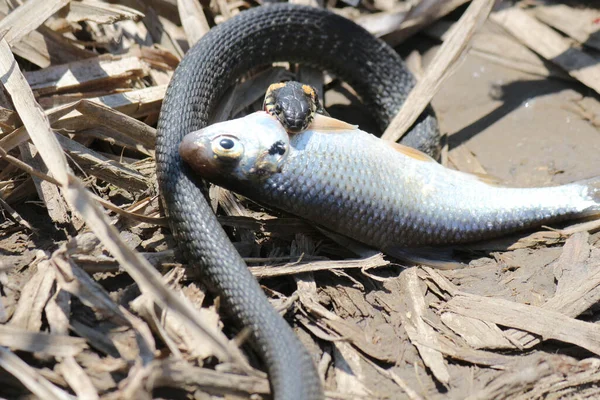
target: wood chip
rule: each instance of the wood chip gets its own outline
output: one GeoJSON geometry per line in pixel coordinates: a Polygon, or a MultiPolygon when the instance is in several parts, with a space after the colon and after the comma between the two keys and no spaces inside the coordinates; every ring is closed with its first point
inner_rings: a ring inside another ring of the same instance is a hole
{"type": "Polygon", "coordinates": [[[39,398],[50,400],[74,400],[74,397],[70,395],[50,382],[18,357],[7,349],[0,347],[0,367],[17,378],[28,389],[39,398]]]}
{"type": "Polygon", "coordinates": [[[251,394],[268,394],[270,391],[268,382],[265,378],[251,377],[220,372],[209,369],[195,367],[179,362],[170,360],[154,361],[148,381],[154,388],[166,387],[179,388],[184,386],[191,385],[208,388],[219,389],[223,393],[230,393],[231,390],[242,393],[251,394]]]}
{"type": "MultiPolygon", "coordinates": [[[[566,250],[557,261],[558,265],[557,270],[560,274],[562,280],[562,273],[563,265],[567,264],[569,269],[572,267],[571,263],[574,262],[574,271],[580,271],[579,275],[567,272],[565,279],[562,284],[565,289],[559,291],[545,303],[541,307],[545,309],[552,310],[571,317],[576,317],[600,300],[600,265],[597,259],[586,260],[592,268],[585,268],[586,272],[582,273],[582,265],[579,260],[585,255],[587,246],[587,237],[584,233],[568,239],[569,245],[565,244],[566,250]]],[[[539,338],[532,335],[514,330],[509,330],[506,333],[526,347],[531,347],[540,342],[539,338]]]]}
{"type": "Polygon", "coordinates": [[[144,22],[154,42],[165,48],[173,54],[177,55],[180,60],[186,52],[181,46],[179,39],[182,39],[186,45],[187,40],[183,29],[175,25],[165,18],[161,18],[152,8],[146,8],[145,13],[144,22]]]}
{"type": "MultiPolygon", "coordinates": [[[[126,210],[125,210],[94,194],[92,194],[92,198],[100,204],[119,215],[142,222],[163,226],[167,226],[167,223],[165,219],[161,217],[151,217],[126,210]]],[[[17,159],[8,155],[0,146],[0,156],[8,160],[11,164],[16,165],[21,169],[34,176],[54,185],[60,186],[59,182],[48,175],[42,173],[17,159]]]]}
{"type": "Polygon", "coordinates": [[[84,339],[69,336],[32,332],[18,328],[13,325],[0,325],[0,346],[8,347],[12,349],[34,353],[40,353],[56,357],[71,357],[78,354],[88,347],[84,339]]]}
{"type": "Polygon", "coordinates": [[[125,166],[118,162],[109,159],[81,144],[64,136],[56,134],[58,141],[63,148],[85,173],[99,178],[116,186],[132,190],[134,192],[144,192],[150,185],[146,177],[134,170],[125,166]]]}
{"type": "Polygon", "coordinates": [[[382,39],[394,47],[399,45],[408,38],[418,32],[432,23],[450,13],[468,1],[466,0],[448,0],[444,1],[426,1],[420,2],[419,6],[414,7],[399,28],[382,36],[382,39]]]}
{"type": "MultiPolygon", "coordinates": [[[[338,337],[343,338],[371,357],[384,361],[390,362],[394,362],[395,358],[393,353],[387,349],[380,348],[367,338],[364,332],[357,326],[345,321],[341,318],[324,307],[317,301],[318,297],[314,281],[310,276],[304,276],[296,277],[300,299],[303,306],[313,314],[319,317],[319,323],[327,332],[324,336],[333,335],[328,338],[338,337]]],[[[307,326],[308,329],[314,328],[307,326]]]]}
{"type": "MultiPolygon", "coordinates": [[[[166,92],[167,85],[155,86],[147,88],[134,90],[116,94],[97,97],[87,99],[87,101],[98,103],[111,108],[127,115],[134,117],[142,117],[152,113],[159,112],[162,101],[166,92]]],[[[63,120],[76,117],[81,113],[75,112],[65,116],[63,120]]]]}
{"type": "Polygon", "coordinates": [[[448,369],[439,350],[438,336],[432,327],[424,322],[424,314],[427,307],[425,301],[419,281],[415,267],[402,272],[400,276],[400,286],[402,289],[402,293],[404,305],[404,311],[400,315],[401,320],[411,342],[418,350],[424,363],[432,372],[438,381],[446,385],[449,383],[450,377],[448,369]]]}
{"type": "Polygon", "coordinates": [[[182,25],[187,37],[188,42],[190,47],[194,45],[197,41],[209,31],[210,27],[201,6],[199,2],[195,0],[177,0],[177,5],[182,25]]]}
{"type": "Polygon", "coordinates": [[[554,30],[531,16],[525,11],[516,7],[508,7],[501,10],[495,11],[490,15],[491,19],[502,26],[527,46],[547,60],[561,67],[570,75],[600,94],[600,58],[574,46],[572,41],[564,37],[554,30]]]}
{"type": "Polygon", "coordinates": [[[544,340],[553,339],[577,345],[596,354],[600,354],[600,326],[568,317],[561,313],[543,308],[518,303],[498,298],[489,298],[461,293],[455,296],[444,305],[444,309],[459,314],[509,327],[526,331],[541,336],[544,340]]]}
{"type": "Polygon", "coordinates": [[[455,314],[451,312],[446,312],[441,315],[442,322],[456,333],[460,335],[472,348],[477,349],[485,348],[490,349],[514,349],[515,346],[507,339],[502,331],[494,324],[490,324],[484,321],[477,319],[455,314]]]}
{"type": "Polygon", "coordinates": [[[388,10],[381,12],[361,15],[357,18],[354,21],[375,36],[380,37],[386,34],[389,34],[393,32],[397,32],[402,29],[402,24],[407,18],[410,7],[407,3],[401,3],[392,10],[388,10]]]}
{"type": "Polygon", "coordinates": [[[489,0],[474,0],[462,16],[450,35],[436,54],[423,77],[411,91],[400,110],[390,123],[381,137],[386,140],[395,141],[400,139],[413,124],[422,113],[438,90],[449,70],[459,59],[465,50],[470,38],[487,18],[495,1],[489,0]]]}
{"type": "Polygon", "coordinates": [[[597,34],[598,30],[598,21],[600,17],[600,10],[590,7],[574,7],[564,4],[550,2],[546,4],[541,4],[533,9],[536,18],[558,30],[568,35],[579,42],[580,44],[600,50],[600,39],[597,34]]]}
{"type": "Polygon", "coordinates": [[[485,366],[496,369],[503,370],[505,369],[507,364],[513,362],[515,357],[488,351],[474,349],[468,346],[459,344],[445,336],[438,335],[439,347],[436,349],[447,357],[463,362],[469,363],[475,365],[485,366]]]}
{"type": "Polygon", "coordinates": [[[69,7],[69,11],[65,18],[70,22],[92,21],[99,24],[110,24],[127,19],[132,20],[138,20],[143,18],[144,14],[132,8],[117,4],[107,4],[103,2],[92,0],[83,0],[81,1],[71,1],[69,7]]]}
{"type": "Polygon", "coordinates": [[[342,342],[334,342],[334,347],[333,356],[335,363],[335,374],[336,384],[343,394],[357,398],[364,397],[373,397],[374,395],[371,391],[367,389],[363,383],[366,378],[362,370],[361,358],[356,351],[349,344],[342,342]]]}
{"type": "Polygon", "coordinates": [[[65,357],[61,363],[56,366],[56,370],[61,374],[76,394],[78,399],[94,400],[99,398],[98,392],[94,386],[90,378],[73,357],[65,357]]]}
{"type": "Polygon", "coordinates": [[[28,221],[26,220],[15,210],[0,196],[0,209],[2,209],[8,213],[9,217],[17,223],[25,228],[31,230],[29,231],[34,231],[34,229],[28,221]]]}
{"type": "Polygon", "coordinates": [[[6,32],[4,39],[10,44],[17,43],[25,36],[39,27],[44,21],[61,8],[68,4],[71,0],[29,0],[18,7],[7,16],[0,21],[0,32],[6,32]],[[27,23],[22,22],[27,21],[27,23]]]}
{"type": "MultiPolygon", "coordinates": [[[[185,323],[180,317],[166,310],[157,308],[149,295],[141,295],[131,302],[131,308],[141,315],[145,316],[145,320],[152,321],[152,327],[168,345],[173,352],[181,357],[183,353],[199,360],[203,360],[213,355],[212,346],[196,335],[190,330],[186,328],[185,323]]],[[[215,309],[200,308],[199,312],[206,324],[210,324],[217,331],[219,319],[215,309]]],[[[180,275],[183,271],[172,270],[165,275],[164,279],[167,284],[183,296],[181,289],[178,285],[171,283],[175,276],[180,275]]]]}
{"type": "Polygon", "coordinates": [[[557,283],[556,291],[554,296],[559,296],[573,291],[577,291],[581,284],[581,277],[589,275],[587,262],[590,256],[591,245],[588,243],[589,235],[587,232],[579,232],[568,238],[563,247],[562,253],[559,258],[554,264],[554,273],[557,283]]]}
{"type": "Polygon", "coordinates": [[[44,309],[50,330],[53,334],[68,335],[69,331],[69,319],[71,307],[70,306],[71,297],[68,292],[61,290],[57,290],[56,292],[49,301],[44,309]]]}
{"type": "Polygon", "coordinates": [[[41,329],[42,323],[42,313],[47,302],[53,294],[52,291],[55,284],[55,275],[48,261],[44,260],[37,265],[37,271],[25,285],[22,290],[20,299],[14,314],[10,322],[10,326],[23,329],[28,331],[37,332],[41,329]]]}
{"type": "Polygon", "coordinates": [[[511,398],[518,399],[547,398],[551,397],[558,398],[568,397],[574,393],[583,398],[595,398],[594,394],[587,396],[585,389],[588,383],[598,379],[600,365],[597,359],[585,359],[580,361],[564,355],[550,355],[546,353],[536,353],[516,360],[508,367],[507,372],[498,376],[490,381],[481,389],[474,391],[466,399],[471,400],[484,400],[494,398],[511,398]]]}
{"type": "Polygon", "coordinates": [[[343,260],[335,261],[331,260],[325,261],[303,262],[290,263],[279,266],[271,266],[251,267],[249,268],[253,275],[260,278],[299,274],[299,273],[338,269],[359,268],[365,270],[373,268],[382,267],[390,264],[389,261],[385,260],[381,252],[371,257],[353,260],[343,260]]]}
{"type": "MultiPolygon", "coordinates": [[[[50,183],[37,177],[32,176],[33,181],[39,198],[43,201],[46,207],[48,214],[53,221],[58,224],[66,224],[72,222],[68,213],[68,207],[63,198],[60,194],[57,186],[50,183]]],[[[43,173],[47,173],[47,169],[37,154],[35,147],[28,143],[21,143],[20,148],[21,156],[24,162],[43,173]]]]}
{"type": "MultiPolygon", "coordinates": [[[[521,43],[508,33],[501,27],[489,19],[473,37],[470,44],[470,54],[480,57],[502,66],[524,72],[530,74],[546,77],[550,76],[570,81],[573,79],[560,68],[549,63],[527,47],[521,43]]],[[[450,29],[454,24],[450,22],[441,20],[426,30],[427,34],[440,40],[446,40],[450,29]]]]}
{"type": "Polygon", "coordinates": [[[147,67],[138,57],[99,56],[95,58],[90,58],[61,65],[55,65],[36,71],[31,71],[24,74],[32,89],[39,95],[43,95],[74,90],[83,91],[93,87],[104,87],[144,76],[148,73],[147,67]]]}
{"type": "Polygon", "coordinates": [[[156,138],[156,129],[155,129],[140,121],[103,104],[88,100],[82,100],[74,105],[74,109],[80,112],[91,119],[98,124],[105,126],[123,134],[141,145],[145,149],[154,149],[156,138]]]}
{"type": "Polygon", "coordinates": [[[449,153],[448,158],[449,164],[456,169],[456,170],[473,174],[485,175],[487,173],[477,158],[469,149],[467,145],[462,144],[457,147],[453,148],[449,153]]]}
{"type": "Polygon", "coordinates": [[[12,45],[15,54],[42,68],[47,67],[55,63],[64,63],[97,56],[97,54],[87,50],[79,48],[63,36],[41,25],[37,31],[33,31],[22,38],[19,42],[12,45]]]}
{"type": "Polygon", "coordinates": [[[566,236],[574,234],[574,233],[587,231],[588,232],[594,232],[600,229],[600,218],[595,220],[589,221],[583,223],[575,224],[569,227],[559,230],[558,233],[566,236]]]}

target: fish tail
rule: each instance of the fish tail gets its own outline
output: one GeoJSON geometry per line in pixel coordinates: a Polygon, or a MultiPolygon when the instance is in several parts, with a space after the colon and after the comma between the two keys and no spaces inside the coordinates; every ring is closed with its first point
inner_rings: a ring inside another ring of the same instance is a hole
{"type": "Polygon", "coordinates": [[[588,194],[594,202],[598,203],[599,206],[600,204],[600,177],[595,177],[580,182],[586,186],[588,190],[588,194]]]}
{"type": "Polygon", "coordinates": [[[590,200],[595,204],[586,210],[585,215],[590,216],[600,216],[600,177],[595,177],[577,182],[575,183],[586,188],[586,196],[587,200],[590,200]]]}

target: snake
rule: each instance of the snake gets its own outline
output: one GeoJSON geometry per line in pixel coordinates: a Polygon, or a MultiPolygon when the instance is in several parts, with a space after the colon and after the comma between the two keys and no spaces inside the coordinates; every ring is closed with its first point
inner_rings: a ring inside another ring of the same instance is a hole
{"type": "Polygon", "coordinates": [[[315,113],[330,116],[324,109],[319,99],[316,89],[312,86],[294,81],[287,81],[272,84],[268,87],[263,104],[263,109],[271,115],[278,119],[281,125],[285,128],[288,133],[293,134],[306,130],[314,119],[315,113]]]}
{"type": "MultiPolygon", "coordinates": [[[[208,201],[207,185],[182,160],[178,152],[179,145],[184,135],[207,126],[228,89],[252,69],[278,62],[287,62],[313,66],[329,72],[348,83],[360,97],[383,130],[402,105],[415,81],[398,54],[389,46],[350,20],[324,9],[283,3],[251,8],[216,26],[191,47],[176,69],[168,86],[159,115],[155,156],[158,186],[171,231],[179,249],[179,254],[190,267],[198,270],[206,287],[220,297],[222,307],[237,324],[250,332],[250,342],[266,368],[274,399],[309,400],[324,398],[321,381],[312,356],[301,343],[288,323],[276,312],[219,223],[208,201]]],[[[417,148],[435,157],[439,154],[440,142],[436,118],[428,108],[402,140],[403,144],[417,148]]]]}

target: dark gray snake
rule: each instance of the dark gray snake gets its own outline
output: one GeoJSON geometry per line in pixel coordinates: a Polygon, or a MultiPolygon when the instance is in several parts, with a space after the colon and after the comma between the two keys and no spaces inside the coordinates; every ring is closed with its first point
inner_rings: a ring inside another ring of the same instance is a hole
{"type": "MultiPolygon", "coordinates": [[[[412,77],[395,51],[349,20],[321,9],[285,4],[258,7],[244,12],[211,30],[188,52],[175,72],[164,99],[159,121],[156,154],[158,182],[172,231],[185,261],[202,272],[206,284],[220,296],[225,310],[252,333],[252,342],[267,367],[275,399],[321,399],[323,395],[319,377],[312,359],[283,318],[272,308],[263,292],[219,224],[206,199],[206,187],[181,160],[178,151],[179,143],[185,134],[205,127],[227,89],[241,76],[253,68],[280,61],[308,64],[330,71],[351,85],[370,109],[383,129],[396,113],[414,83],[412,77]]],[[[439,149],[439,137],[435,117],[428,111],[402,142],[436,156],[439,149]]]]}

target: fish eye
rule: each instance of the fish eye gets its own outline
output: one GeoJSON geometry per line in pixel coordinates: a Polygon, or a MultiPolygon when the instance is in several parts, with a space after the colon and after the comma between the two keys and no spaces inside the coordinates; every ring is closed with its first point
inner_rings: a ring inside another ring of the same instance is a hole
{"type": "Polygon", "coordinates": [[[234,141],[228,138],[226,138],[220,140],[219,144],[223,149],[228,150],[232,149],[233,148],[235,144],[234,141]]]}
{"type": "Polygon", "coordinates": [[[216,157],[217,157],[229,160],[234,160],[240,158],[243,153],[244,149],[243,145],[236,137],[230,136],[220,136],[212,140],[212,150],[216,157]]]}

